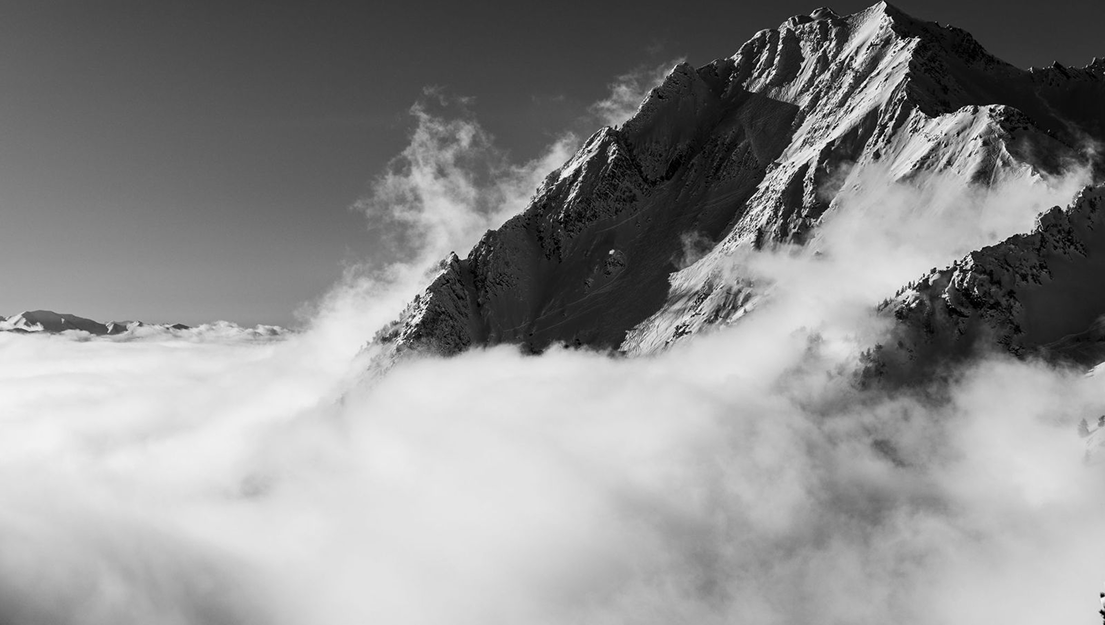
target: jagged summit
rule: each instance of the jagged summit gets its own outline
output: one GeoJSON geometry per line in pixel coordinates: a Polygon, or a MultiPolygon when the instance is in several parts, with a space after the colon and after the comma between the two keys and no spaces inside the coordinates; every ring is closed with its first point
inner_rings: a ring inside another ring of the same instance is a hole
{"type": "Polygon", "coordinates": [[[915,19],[889,4],[880,3],[849,16],[821,8],[758,33],[731,55],[698,68],[680,63],[643,100],[635,115],[620,127],[599,129],[567,163],[547,177],[528,207],[497,230],[487,233],[467,255],[450,258],[437,278],[378,339],[398,351],[423,348],[451,354],[471,346],[510,342],[539,350],[553,342],[617,349],[629,354],[653,353],[688,335],[731,322],[753,309],[762,294],[740,274],[739,250],[808,241],[853,174],[878,166],[892,180],[916,180],[937,172],[966,186],[992,184],[1012,178],[1055,175],[1076,162],[1103,179],[1105,164],[1087,145],[1105,139],[1105,78],[1097,69],[1023,71],[990,55],[964,30],[915,19]]]}
{"type": "Polygon", "coordinates": [[[873,19],[877,20],[885,17],[891,20],[917,21],[896,7],[884,2],[878,2],[868,8],[848,16],[842,16],[830,7],[820,7],[807,14],[794,15],[783,22],[776,30],[782,30],[786,28],[792,28],[813,22],[825,20],[833,21],[847,19],[862,22],[873,19]]]}

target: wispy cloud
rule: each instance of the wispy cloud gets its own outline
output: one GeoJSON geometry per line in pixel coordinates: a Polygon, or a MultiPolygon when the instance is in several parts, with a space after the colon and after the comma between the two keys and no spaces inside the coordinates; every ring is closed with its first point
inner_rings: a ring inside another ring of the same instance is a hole
{"type": "Polygon", "coordinates": [[[545,175],[568,159],[576,141],[574,136],[565,136],[552,143],[541,156],[524,163],[513,163],[506,152],[497,145],[493,136],[482,127],[471,110],[473,102],[468,98],[449,96],[441,88],[427,89],[424,97],[409,110],[415,124],[409,144],[389,165],[386,172],[374,181],[370,194],[356,205],[368,217],[370,228],[386,229],[394,258],[407,262],[422,256],[438,259],[451,251],[470,246],[486,230],[498,226],[510,216],[522,211],[545,175]]]}
{"type": "Polygon", "coordinates": [[[609,84],[610,93],[607,97],[591,105],[590,112],[605,126],[618,127],[630,118],[637,110],[641,102],[651,89],[659,86],[674,66],[684,61],[681,57],[653,67],[641,66],[619,76],[609,84]]]}

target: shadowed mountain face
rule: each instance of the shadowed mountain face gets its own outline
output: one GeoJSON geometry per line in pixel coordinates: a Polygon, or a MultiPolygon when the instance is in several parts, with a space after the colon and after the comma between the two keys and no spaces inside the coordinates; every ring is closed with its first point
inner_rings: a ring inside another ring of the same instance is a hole
{"type": "Polygon", "coordinates": [[[804,243],[834,209],[846,181],[877,167],[892,182],[939,174],[964,187],[991,185],[1013,177],[1054,175],[1079,164],[1100,180],[1105,166],[1091,146],[1105,137],[1105,61],[1079,69],[1021,70],[992,57],[965,31],[914,19],[883,3],[843,18],[825,8],[790,19],[776,29],[761,31],[735,54],[697,69],[685,64],[677,66],[622,127],[600,129],[571,160],[548,176],[527,208],[496,231],[489,231],[464,259],[453,254],[429,287],[376,339],[398,351],[426,349],[449,355],[477,345],[516,343],[538,351],[553,343],[617,349],[629,354],[655,353],[683,337],[735,320],[754,306],[761,294],[740,272],[739,251],[784,243],[804,243]]]}

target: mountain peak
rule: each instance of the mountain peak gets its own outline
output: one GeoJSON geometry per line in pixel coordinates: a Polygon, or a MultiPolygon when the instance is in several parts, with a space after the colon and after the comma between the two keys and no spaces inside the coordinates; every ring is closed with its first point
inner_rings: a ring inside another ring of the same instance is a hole
{"type": "Polygon", "coordinates": [[[881,0],[868,7],[867,11],[870,11],[884,14],[892,18],[902,18],[913,19],[897,7],[887,2],[881,0]]]}
{"type": "Polygon", "coordinates": [[[807,241],[832,206],[850,173],[876,165],[894,181],[939,173],[965,186],[997,180],[1010,173],[1054,174],[1070,163],[1085,163],[1105,177],[1105,159],[1080,150],[1085,137],[1105,141],[1105,84],[1092,71],[1029,73],[993,58],[966,31],[913,18],[889,3],[881,2],[844,18],[826,7],[790,19],[779,28],[760,31],[734,54],[699,68],[680,62],[643,100],[636,114],[617,129],[602,129],[544,183],[528,209],[482,238],[465,260],[451,258],[440,275],[377,340],[404,349],[421,346],[451,354],[474,345],[512,342],[539,350],[554,342],[615,348],[631,354],[653,351],[707,327],[728,323],[743,315],[759,297],[733,267],[736,250],[807,241]]]}
{"type": "Polygon", "coordinates": [[[780,25],[779,30],[786,29],[793,29],[803,25],[821,21],[836,22],[847,20],[852,23],[853,28],[861,24],[880,21],[884,19],[893,23],[908,24],[919,21],[898,8],[885,2],[880,2],[844,17],[829,7],[820,7],[808,14],[801,14],[790,17],[780,25]]]}
{"type": "Polygon", "coordinates": [[[790,17],[780,25],[780,29],[796,27],[814,22],[825,21],[837,21],[847,19],[856,23],[861,23],[884,18],[893,21],[900,20],[904,22],[911,22],[916,20],[894,6],[884,2],[879,2],[867,8],[846,16],[842,16],[830,7],[820,7],[808,14],[801,14],[790,17]]]}
{"type": "Polygon", "coordinates": [[[895,23],[901,24],[920,23],[927,23],[908,14],[896,6],[889,3],[880,1],[848,17],[859,16],[869,19],[873,18],[878,19],[885,18],[895,23]]]}
{"type": "Polygon", "coordinates": [[[105,334],[109,331],[106,326],[93,320],[66,313],[59,313],[48,310],[35,310],[33,311],[25,311],[7,319],[4,323],[14,329],[25,331],[38,331],[54,333],[76,330],[98,335],[105,334]]]}

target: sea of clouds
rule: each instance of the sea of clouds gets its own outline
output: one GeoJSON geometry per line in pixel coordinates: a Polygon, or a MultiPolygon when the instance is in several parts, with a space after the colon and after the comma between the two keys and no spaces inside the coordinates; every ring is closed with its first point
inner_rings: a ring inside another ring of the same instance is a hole
{"type": "MultiPolygon", "coordinates": [[[[513,164],[467,110],[449,118],[430,111],[445,98],[433,91],[415,109],[413,139],[360,205],[375,227],[388,228],[403,245],[391,265],[356,268],[313,308],[301,331],[275,341],[229,336],[190,342],[155,336],[127,342],[0,334],[0,622],[25,624],[362,623],[481,625],[492,623],[1086,623],[1097,622],[1097,589],[1105,574],[1105,471],[1087,463],[1074,424],[1105,411],[1105,378],[995,356],[967,365],[939,392],[858,391],[851,375],[858,354],[887,329],[872,307],[895,288],[983,243],[1029,228],[1039,209],[1066,202],[1084,179],[1078,171],[1061,179],[1017,178],[985,194],[935,178],[903,185],[862,171],[811,249],[756,253],[741,260],[774,286],[769,301],[739,324],[652,357],[630,359],[559,347],[528,357],[508,345],[448,358],[417,358],[378,374],[365,343],[425,284],[428,267],[451,250],[462,250],[520,206],[547,172],[568,157],[575,138],[566,136],[533,162],[513,164]]],[[[604,114],[631,97],[617,90],[604,114]]]]}

